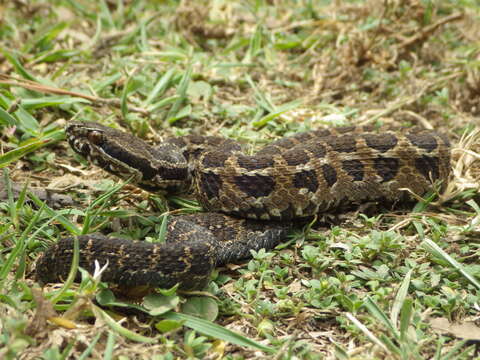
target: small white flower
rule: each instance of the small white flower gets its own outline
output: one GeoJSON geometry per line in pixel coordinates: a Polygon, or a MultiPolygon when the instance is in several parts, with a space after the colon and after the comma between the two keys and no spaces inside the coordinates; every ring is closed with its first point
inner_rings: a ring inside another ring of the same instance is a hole
{"type": "Polygon", "coordinates": [[[102,273],[105,271],[109,264],[108,259],[107,260],[107,261],[103,267],[100,267],[100,262],[99,264],[98,260],[95,260],[95,268],[93,278],[96,281],[100,281],[102,273]]]}

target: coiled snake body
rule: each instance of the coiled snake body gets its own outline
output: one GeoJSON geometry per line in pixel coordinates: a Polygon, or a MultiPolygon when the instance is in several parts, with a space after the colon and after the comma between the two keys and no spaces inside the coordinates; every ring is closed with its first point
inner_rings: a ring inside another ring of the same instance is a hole
{"type": "MultiPolygon", "coordinates": [[[[401,190],[407,188],[419,196],[431,188],[433,183],[439,180],[445,185],[450,171],[450,147],[448,139],[442,134],[427,130],[375,132],[371,127],[347,127],[302,133],[276,141],[253,155],[242,154],[240,145],[232,140],[214,137],[190,136],[169,139],[154,147],[131,135],[96,123],[79,122],[68,125],[66,129],[68,141],[73,149],[94,164],[124,179],[134,176],[134,183],[148,191],[181,192],[194,185],[196,197],[207,213],[174,217],[169,222],[166,243],[155,244],[110,238],[97,234],[80,236],[80,266],[92,272],[95,259],[104,264],[108,259],[109,265],[102,276],[103,280],[126,286],[144,285],[167,288],[179,282],[183,288],[199,288],[205,283],[211,270],[216,266],[249,257],[251,250],[273,247],[285,237],[291,220],[308,217],[346,205],[372,201],[396,202],[408,198],[408,192],[401,190]]],[[[73,239],[61,239],[41,256],[37,263],[37,278],[43,282],[51,282],[66,278],[70,267],[73,251],[73,239]]]]}

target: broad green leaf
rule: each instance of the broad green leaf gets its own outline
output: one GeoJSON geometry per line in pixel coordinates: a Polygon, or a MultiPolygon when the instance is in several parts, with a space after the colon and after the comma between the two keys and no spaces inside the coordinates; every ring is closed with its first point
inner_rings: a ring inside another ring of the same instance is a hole
{"type": "Polygon", "coordinates": [[[143,300],[143,306],[148,310],[149,314],[153,316],[157,316],[165,313],[173,309],[178,305],[180,300],[178,296],[175,295],[171,296],[166,296],[159,294],[151,294],[146,296],[143,300]]]}
{"type": "Polygon", "coordinates": [[[183,326],[184,322],[180,321],[172,320],[165,319],[155,324],[155,326],[160,332],[165,333],[181,328],[183,326]]]}
{"type": "Polygon", "coordinates": [[[218,314],[218,306],[217,302],[213,299],[209,297],[190,297],[181,307],[182,313],[190,315],[201,318],[206,320],[213,321],[217,318],[218,314]]]}

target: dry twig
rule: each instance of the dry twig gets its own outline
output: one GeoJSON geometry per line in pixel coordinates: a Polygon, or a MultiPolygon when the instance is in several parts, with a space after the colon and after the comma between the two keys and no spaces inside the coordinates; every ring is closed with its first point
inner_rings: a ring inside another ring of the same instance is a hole
{"type": "MultiPolygon", "coordinates": [[[[42,93],[45,93],[61,95],[65,95],[82,98],[91,101],[94,106],[100,106],[104,105],[113,106],[119,108],[121,107],[121,101],[118,99],[108,99],[84,94],[50,86],[44,85],[34,81],[19,79],[8,75],[0,74],[0,84],[23,87],[24,88],[42,93]]],[[[137,112],[147,116],[151,113],[146,109],[139,107],[128,105],[128,110],[132,112],[137,112]]]]}
{"type": "Polygon", "coordinates": [[[407,47],[427,37],[436,30],[436,29],[445,24],[451,22],[461,19],[465,15],[462,13],[456,13],[449,16],[445,17],[430,25],[424,28],[419,30],[416,34],[409,38],[401,42],[396,48],[399,49],[407,47]]]}

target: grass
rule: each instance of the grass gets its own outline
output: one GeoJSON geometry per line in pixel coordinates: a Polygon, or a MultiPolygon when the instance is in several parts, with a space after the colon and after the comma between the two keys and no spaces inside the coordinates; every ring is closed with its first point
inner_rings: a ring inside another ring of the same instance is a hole
{"type": "Polygon", "coordinates": [[[261,356],[277,359],[357,358],[432,359],[473,358],[480,335],[475,324],[468,337],[453,331],[437,331],[430,319],[445,319],[452,324],[472,323],[478,316],[480,271],[478,237],[480,213],[479,57],[480,7],[476,1],[222,1],[39,1],[2,3],[0,35],[0,110],[2,186],[5,190],[0,206],[0,358],[49,359],[204,358],[249,359],[261,356]],[[453,143],[453,178],[444,192],[428,194],[412,208],[370,215],[354,212],[327,219],[336,224],[325,228],[320,221],[292,231],[288,241],[271,251],[254,252],[252,260],[215,271],[206,291],[187,295],[168,288],[134,303],[117,297],[100,278],[101,268],[93,274],[82,272],[82,282],[49,285],[41,289],[34,279],[35,260],[47,246],[66,236],[98,231],[133,239],[158,240],[165,231],[164,212],[200,212],[198,204],[188,196],[164,198],[119,182],[72,153],[64,140],[64,124],[78,119],[99,122],[128,131],[152,142],[166,136],[196,133],[231,137],[257,148],[277,138],[322,126],[354,124],[420,125],[447,133],[453,143]],[[45,203],[28,190],[35,187],[50,188],[72,197],[72,201],[59,208],[45,203]]]}

